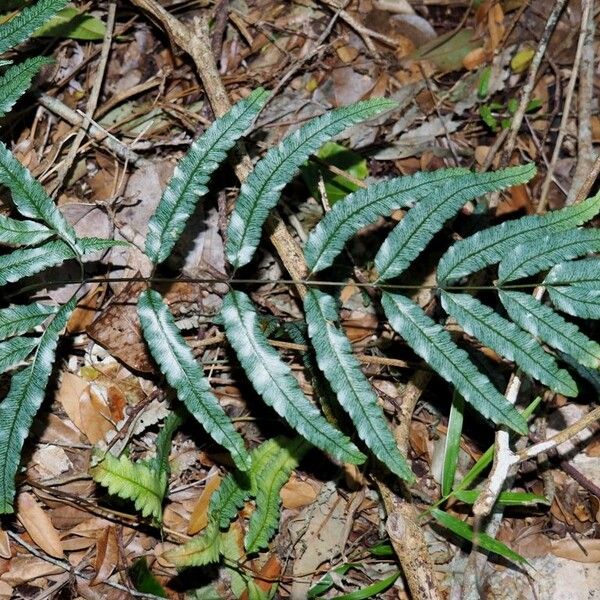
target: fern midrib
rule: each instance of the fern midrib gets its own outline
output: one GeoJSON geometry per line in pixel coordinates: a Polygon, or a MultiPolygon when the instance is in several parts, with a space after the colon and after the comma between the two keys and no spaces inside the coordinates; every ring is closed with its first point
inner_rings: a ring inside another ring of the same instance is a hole
{"type": "MultiPolygon", "coordinates": [[[[569,342],[573,344],[581,350],[587,355],[594,360],[598,362],[599,358],[598,356],[589,350],[587,346],[583,346],[575,341],[571,338],[569,338],[569,342]]],[[[547,321],[544,317],[539,314],[536,314],[536,318],[537,318],[544,323],[546,327],[557,333],[559,337],[565,337],[562,331],[553,326],[553,324],[547,321]]],[[[525,311],[529,312],[526,306],[523,305],[520,301],[520,297],[517,293],[517,298],[511,294],[511,298],[525,311]]]]}
{"type": "MultiPolygon", "coordinates": [[[[228,132],[236,127],[237,121],[233,120],[229,126],[223,131],[221,135],[216,138],[214,142],[201,158],[198,159],[189,176],[185,178],[182,191],[179,196],[179,201],[173,204],[173,208],[169,213],[169,222],[175,213],[184,201],[182,198],[187,194],[192,182],[194,176],[207,155],[210,154],[228,132]]],[[[256,100],[249,104],[247,108],[237,117],[240,118],[258,102],[259,98],[256,99],[256,100]]],[[[162,244],[168,228],[163,228],[163,232],[159,237],[161,246],[162,244]]]]}
{"type": "MultiPolygon", "coordinates": [[[[515,347],[515,355],[520,352],[524,354],[534,363],[548,375],[550,379],[559,383],[560,383],[561,387],[565,384],[553,373],[545,368],[545,366],[538,362],[527,352],[517,344],[511,338],[506,336],[491,325],[487,323],[475,314],[453,300],[451,301],[462,310],[468,313],[469,316],[482,325],[484,329],[489,328],[501,338],[505,340],[509,346],[515,347]]],[[[521,330],[523,334],[528,335],[525,331],[521,330]]],[[[517,329],[521,329],[516,325],[512,323],[517,329]]],[[[541,346],[540,347],[541,351],[545,352],[541,346]]],[[[532,335],[531,339],[535,340],[532,335]]],[[[512,362],[517,362],[516,359],[512,362]]]]}
{"type": "MultiPolygon", "coordinates": [[[[150,302],[149,302],[156,317],[156,321],[158,324],[161,332],[167,343],[165,344],[171,356],[175,358],[174,362],[178,365],[180,371],[183,375],[185,380],[189,385],[189,389],[193,391],[196,398],[200,397],[201,399],[202,394],[197,394],[195,383],[190,378],[186,370],[181,367],[182,361],[179,360],[177,354],[168,342],[169,338],[166,332],[166,329],[154,304],[152,300],[152,296],[148,295],[150,302]]],[[[237,453],[236,449],[238,445],[236,441],[230,438],[229,435],[214,418],[212,421],[230,445],[229,447],[231,452],[235,451],[237,453]]],[[[197,365],[201,372],[203,369],[198,365],[197,365]]],[[[212,394],[210,389],[206,392],[212,394]]],[[[200,402],[201,406],[204,403],[200,402]]]]}
{"type": "MultiPolygon", "coordinates": [[[[405,240],[404,245],[398,248],[397,250],[387,262],[384,271],[388,269],[395,261],[397,257],[410,243],[415,236],[420,233],[424,223],[427,223],[432,216],[438,212],[442,212],[448,203],[458,195],[467,190],[478,187],[482,185],[480,182],[476,182],[465,186],[459,189],[446,198],[442,203],[434,205],[431,211],[428,212],[421,221],[420,227],[414,227],[412,232],[409,237],[405,240]]],[[[496,179],[495,183],[499,183],[502,181],[511,181],[514,179],[514,175],[510,174],[505,177],[496,179]]],[[[400,223],[397,227],[401,227],[400,223]]]]}
{"type": "MultiPolygon", "coordinates": [[[[539,252],[534,255],[528,256],[527,260],[531,262],[536,260],[548,253],[554,251],[545,249],[539,252]]],[[[582,240],[575,240],[566,244],[562,244],[559,248],[561,250],[567,250],[571,247],[576,246],[582,244],[582,240]]],[[[514,273],[519,271],[523,265],[515,265],[514,269],[503,277],[502,282],[511,280],[514,273]]],[[[521,277],[525,277],[528,275],[526,274],[521,277]]]]}
{"type": "MultiPolygon", "coordinates": [[[[388,450],[387,445],[382,439],[379,434],[379,430],[372,421],[363,406],[360,397],[352,385],[352,381],[347,371],[344,362],[340,357],[335,345],[331,340],[331,326],[327,321],[320,307],[320,303],[316,299],[316,304],[322,319],[325,325],[325,330],[329,345],[336,357],[338,363],[343,371],[344,377],[348,385],[347,386],[352,392],[355,398],[354,404],[358,407],[358,411],[362,414],[365,421],[369,423],[372,430],[375,434],[380,445],[383,449],[388,458],[392,464],[396,464],[397,460],[388,450]]],[[[344,335],[341,331],[340,335],[344,335]]],[[[376,396],[375,392],[372,393],[376,396]]]]}
{"type": "MultiPolygon", "coordinates": [[[[431,339],[421,332],[419,325],[411,318],[410,314],[404,312],[398,308],[399,312],[401,312],[404,318],[405,318],[411,322],[414,328],[416,328],[427,341],[429,343],[435,347],[439,354],[446,358],[448,362],[452,365],[466,384],[474,391],[476,396],[484,399],[485,402],[503,415],[509,423],[513,423],[512,419],[505,409],[497,406],[488,400],[486,396],[472,383],[468,377],[464,375],[461,368],[454,362],[449,354],[444,352],[436,342],[436,339],[431,339]]],[[[440,331],[445,331],[442,327],[440,331]]],[[[393,298],[393,295],[389,295],[393,298]]],[[[399,306],[395,303],[397,307],[399,306]]]]}
{"type": "MultiPolygon", "coordinates": [[[[301,420],[307,424],[312,431],[325,438],[330,441],[331,445],[337,447],[345,454],[347,454],[347,450],[324,432],[314,426],[310,419],[306,418],[301,411],[297,410],[292,400],[278,384],[276,379],[272,377],[268,369],[265,369],[269,379],[287,400],[287,403],[290,407],[301,420]]],[[[255,355],[262,357],[262,355],[260,347],[256,345],[252,333],[245,324],[241,316],[240,309],[235,294],[232,294],[231,297],[238,314],[238,322],[246,333],[246,337],[253,349],[255,355]]],[[[290,372],[289,377],[295,378],[290,372]]]]}
{"type": "MultiPolygon", "coordinates": [[[[527,230],[527,232],[542,230],[546,229],[553,230],[565,221],[570,221],[577,218],[580,215],[579,210],[576,214],[570,213],[564,216],[564,218],[548,223],[543,223],[532,229],[527,230]]],[[[498,240],[491,240],[490,243],[485,246],[479,246],[465,256],[457,263],[453,264],[451,271],[455,271],[459,269],[461,265],[476,255],[484,252],[498,243],[498,240]]],[[[510,235],[502,238],[501,242],[504,243],[514,238],[524,234],[524,231],[517,231],[510,235]]],[[[587,207],[581,204],[580,207],[585,214],[587,207]]],[[[466,241],[470,238],[466,238],[462,241],[466,241]]],[[[484,229],[482,232],[489,231],[484,229]]]]}
{"type": "Polygon", "coordinates": [[[244,222],[244,228],[240,239],[239,248],[243,248],[249,229],[250,223],[252,216],[255,212],[258,203],[268,185],[271,181],[285,166],[285,162],[298,153],[313,139],[322,134],[324,130],[334,125],[368,109],[367,107],[362,107],[354,112],[344,114],[327,124],[326,127],[317,130],[312,134],[304,139],[300,145],[291,153],[278,157],[280,159],[277,167],[269,172],[269,174],[260,187],[258,193],[253,193],[254,199],[251,203],[250,218],[244,222]]]}

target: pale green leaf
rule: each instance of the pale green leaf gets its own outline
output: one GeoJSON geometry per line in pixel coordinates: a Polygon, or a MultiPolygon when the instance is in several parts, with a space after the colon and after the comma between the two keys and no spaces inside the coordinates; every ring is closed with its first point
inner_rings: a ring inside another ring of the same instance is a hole
{"type": "Polygon", "coordinates": [[[530,240],[526,243],[510,249],[499,265],[499,284],[530,276],[553,267],[561,262],[577,258],[591,252],[600,252],[600,229],[575,229],[570,231],[566,231],[545,236],[537,240],[530,240]]]}
{"type": "Polygon", "coordinates": [[[527,563],[526,559],[501,542],[495,539],[483,532],[474,532],[472,527],[463,521],[443,511],[433,508],[431,511],[432,516],[444,527],[457,535],[483,549],[518,563],[527,563]]]}
{"type": "Polygon", "coordinates": [[[16,337],[0,343],[0,373],[3,373],[17,366],[25,360],[33,351],[39,342],[39,338],[25,337],[16,337]]]}
{"type": "Polygon", "coordinates": [[[292,427],[306,439],[319,448],[343,461],[358,464],[362,463],[365,457],[348,438],[328,423],[318,410],[305,396],[290,369],[281,359],[278,353],[270,346],[259,325],[258,316],[249,297],[243,292],[232,290],[224,298],[221,314],[225,328],[227,339],[235,351],[239,361],[257,393],[292,427]]]}
{"type": "Polygon", "coordinates": [[[13,219],[0,214],[0,244],[4,244],[10,246],[25,246],[36,245],[44,241],[55,234],[52,230],[43,225],[33,221],[26,221],[13,219]]]}
{"type": "Polygon", "coordinates": [[[441,490],[442,496],[447,496],[451,491],[454,485],[459,456],[464,416],[464,398],[455,390],[453,395],[445,442],[444,455],[444,459],[441,482],[441,490]]]}
{"type": "Polygon", "coordinates": [[[6,308],[0,309],[0,340],[20,335],[29,331],[40,325],[50,316],[57,312],[57,307],[34,303],[27,305],[14,305],[6,308]]]}
{"type": "Polygon", "coordinates": [[[135,507],[145,517],[151,516],[160,522],[162,518],[162,504],[168,481],[168,476],[166,472],[157,472],[142,462],[133,463],[124,453],[118,458],[107,452],[99,463],[90,469],[90,473],[95,481],[108,488],[109,493],[134,502],[135,507]]]}
{"type": "Polygon", "coordinates": [[[280,514],[280,491],[289,478],[293,469],[297,467],[302,457],[310,446],[301,438],[290,440],[280,437],[272,441],[276,442],[277,450],[274,456],[263,464],[261,469],[255,474],[256,484],[256,508],[250,518],[245,539],[245,547],[248,553],[254,553],[266,548],[270,539],[278,527],[280,514]]]}
{"type": "MultiPolygon", "coordinates": [[[[504,491],[498,496],[497,503],[502,506],[529,506],[539,504],[544,504],[548,505],[549,503],[546,497],[538,494],[523,492],[504,491]]],[[[459,500],[468,504],[474,504],[480,494],[480,490],[462,490],[456,491],[451,495],[459,500]]]]}
{"type": "Polygon", "coordinates": [[[410,210],[385,240],[375,258],[375,265],[380,280],[389,280],[401,274],[423,250],[448,219],[454,216],[465,203],[486,193],[500,190],[529,181],[536,173],[536,166],[532,163],[527,165],[512,167],[501,171],[481,173],[470,173],[453,178],[442,187],[432,190],[427,198],[423,200],[410,210]]]}
{"type": "Polygon", "coordinates": [[[98,41],[104,38],[106,31],[105,24],[99,19],[88,13],[82,13],[74,7],[66,7],[49,20],[41,27],[34,32],[33,37],[41,37],[64,38],[88,41],[98,41]]]}
{"type": "Polygon", "coordinates": [[[12,154],[2,142],[0,142],[0,183],[4,184],[11,191],[14,204],[18,211],[25,217],[43,221],[61,237],[72,246],[76,247],[76,236],[72,226],[68,224],[64,217],[41,185],[31,174],[12,154]]]}
{"type": "Polygon", "coordinates": [[[554,358],[544,350],[534,337],[499,315],[489,307],[470,295],[441,292],[442,307],[456,319],[466,333],[472,336],[508,360],[516,362],[523,371],[557,392],[567,396],[577,396],[578,392],[576,384],[568,372],[558,367],[554,358]]]}
{"type": "Polygon", "coordinates": [[[600,211],[600,193],[581,203],[542,215],[527,216],[486,229],[457,242],[449,248],[440,261],[437,270],[438,283],[442,285],[480,270],[492,264],[498,263],[517,246],[555,232],[559,232],[575,228],[595,217],[600,211]]]}
{"type": "Polygon", "coordinates": [[[589,258],[577,261],[563,262],[555,265],[550,271],[544,281],[544,283],[549,289],[560,286],[567,286],[571,285],[592,290],[600,290],[600,258],[589,258]]]}
{"type": "Polygon", "coordinates": [[[32,362],[29,366],[13,375],[8,393],[0,405],[0,514],[13,512],[13,499],[15,491],[15,479],[20,459],[20,453],[34,418],[45,396],[45,390],[53,368],[56,349],[59,337],[76,305],[76,299],[72,298],[67,304],[63,305],[51,321],[42,335],[32,362]]]}
{"type": "Polygon", "coordinates": [[[153,290],[146,290],[140,296],[138,303],[138,312],[144,337],[152,355],[170,385],[176,390],[178,398],[183,402],[188,410],[211,436],[218,443],[224,446],[229,450],[236,465],[242,470],[247,470],[250,465],[250,459],[241,437],[237,432],[212,391],[208,381],[178,329],[172,316],[159,293],[153,290]]]}
{"type": "Polygon", "coordinates": [[[3,53],[29,38],[36,30],[50,19],[67,4],[68,0],[40,0],[33,5],[25,8],[7,23],[0,26],[0,54],[3,53]]]}
{"type": "Polygon", "coordinates": [[[391,215],[394,211],[413,204],[426,197],[449,180],[467,172],[465,169],[445,169],[432,172],[420,172],[411,176],[401,177],[377,183],[348,195],[345,199],[335,204],[311,232],[305,244],[304,254],[309,270],[314,273],[329,267],[343,249],[346,242],[361,229],[376,222],[379,217],[391,215]]]}
{"type": "Polygon", "coordinates": [[[251,125],[269,97],[269,93],[259,87],[247,98],[239,102],[227,113],[212,124],[200,137],[195,140],[187,153],[178,164],[171,179],[163,193],[157,208],[150,220],[145,246],[146,253],[154,263],[163,262],[169,255],[184,229],[187,221],[194,211],[200,197],[208,191],[207,184],[211,175],[226,158],[226,154],[251,125]]]}
{"type": "Polygon", "coordinates": [[[77,243],[78,250],[85,254],[92,254],[110,249],[114,247],[128,247],[131,245],[128,241],[109,239],[90,237],[86,237],[84,238],[78,238],[77,243]]]}
{"type": "Polygon", "coordinates": [[[524,419],[503,395],[499,393],[486,376],[479,372],[465,351],[456,345],[447,331],[427,316],[419,306],[404,296],[383,292],[382,303],[385,313],[395,331],[401,335],[408,345],[445,379],[453,384],[469,404],[485,417],[496,423],[506,425],[520,433],[527,433],[527,425],[524,419]]]}
{"type": "Polygon", "coordinates": [[[549,345],[571,356],[583,365],[597,369],[600,365],[600,345],[583,334],[576,325],[567,321],[548,306],[542,303],[529,294],[513,291],[500,291],[499,296],[511,319],[519,326],[549,345]]]}
{"type": "Polygon", "coordinates": [[[43,57],[33,57],[25,60],[21,63],[11,67],[0,77],[0,117],[5,116],[12,108],[17,101],[27,90],[30,86],[33,79],[43,66],[52,62],[50,59],[43,57]]]}
{"type": "Polygon", "coordinates": [[[165,559],[177,567],[193,567],[202,566],[219,560],[220,556],[221,534],[217,523],[213,520],[209,519],[209,523],[201,535],[196,536],[186,543],[164,553],[165,559]]]}
{"type": "Polygon", "coordinates": [[[396,442],[382,409],[379,405],[377,395],[363,373],[357,360],[352,353],[352,347],[344,332],[335,324],[338,320],[338,308],[336,300],[331,296],[315,289],[309,289],[304,300],[304,306],[310,339],[316,354],[318,364],[338,398],[339,403],[350,416],[357,433],[378,459],[386,465],[390,470],[403,479],[410,481],[415,480],[409,465],[398,449],[396,442]]]}
{"type": "Polygon", "coordinates": [[[269,150],[263,159],[259,162],[243,184],[229,224],[226,251],[227,258],[234,268],[238,268],[250,262],[259,243],[263,225],[270,211],[277,203],[285,185],[290,182],[306,159],[332,137],[337,135],[349,127],[396,106],[395,102],[381,98],[362,102],[330,111],[304,125],[285,138],[278,146],[269,150]]]}

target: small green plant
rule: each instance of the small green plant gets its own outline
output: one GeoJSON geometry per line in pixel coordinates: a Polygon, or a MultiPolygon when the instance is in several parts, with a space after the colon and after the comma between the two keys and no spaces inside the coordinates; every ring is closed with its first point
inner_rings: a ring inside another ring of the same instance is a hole
{"type": "MultiPolygon", "coordinates": [[[[355,191],[338,201],[309,235],[303,253],[310,273],[304,282],[304,323],[315,364],[353,425],[345,433],[331,423],[303,391],[288,365],[269,343],[262,318],[236,276],[251,261],[261,241],[263,226],[285,187],[323,144],[349,127],[394,108],[392,100],[374,99],[335,109],[301,126],[259,160],[241,188],[227,229],[228,291],[223,300],[219,321],[246,377],[257,393],[300,437],[294,440],[271,440],[251,451],[226,414],[159,292],[149,287],[140,294],[137,305],[142,331],[155,362],[182,404],[214,441],[228,450],[237,470],[226,478],[211,503],[208,530],[170,555],[172,561],[181,566],[217,561],[225,545],[222,535],[244,500],[257,498],[245,540],[248,553],[262,550],[277,527],[279,490],[310,444],[346,464],[364,464],[369,453],[391,472],[408,483],[415,480],[406,457],[401,454],[371,383],[364,374],[339,321],[338,289],[318,276],[333,265],[348,241],[362,228],[403,208],[408,212],[385,239],[375,257],[371,286],[381,292],[381,307],[389,323],[405,343],[456,390],[443,494],[453,493],[457,433],[462,429],[462,399],[490,422],[526,434],[527,420],[498,390],[444,326],[439,315],[431,316],[403,292],[402,276],[444,226],[469,200],[530,181],[537,171],[532,163],[485,174],[453,168],[386,180],[355,191]],[[268,490],[256,485],[256,477],[271,482],[268,490]]],[[[584,318],[600,318],[600,259],[587,256],[600,250],[600,232],[580,227],[600,213],[600,194],[578,204],[540,216],[529,216],[485,229],[455,243],[442,256],[437,267],[437,294],[442,308],[465,332],[550,389],[573,398],[579,393],[574,378],[559,363],[563,355],[576,365],[597,370],[600,360],[600,346],[557,312],[584,318]],[[498,280],[487,290],[497,294],[506,316],[481,301],[468,286],[467,277],[498,264],[498,280]],[[551,305],[519,291],[522,278],[533,278],[547,289],[551,305]]],[[[37,304],[10,306],[0,310],[0,333],[4,340],[0,359],[2,370],[14,369],[8,393],[0,405],[0,513],[11,513],[21,451],[51,375],[59,337],[78,301],[75,295],[62,306],[50,307],[37,304]],[[18,337],[45,322],[41,336],[18,337]]],[[[66,260],[78,260],[85,278],[83,255],[118,244],[111,240],[78,237],[44,189],[5,146],[0,144],[0,182],[11,191],[15,212],[24,218],[0,218],[0,242],[17,248],[0,256],[0,284],[14,283],[66,260]]],[[[259,88],[206,129],[179,163],[150,221],[144,250],[156,269],[169,257],[201,197],[207,193],[210,177],[253,123],[270,95],[259,88]]],[[[159,523],[168,480],[168,446],[179,419],[166,422],[155,459],[133,462],[126,456],[98,456],[91,473],[111,492],[133,501],[141,512],[159,523]]],[[[0,27],[0,51],[8,49],[26,38],[66,2],[42,0],[0,27]]],[[[9,67],[2,77],[11,84],[0,88],[0,107],[9,110],[46,59],[9,67]]],[[[468,538],[469,533],[437,512],[431,514],[445,526],[468,538]]]]}

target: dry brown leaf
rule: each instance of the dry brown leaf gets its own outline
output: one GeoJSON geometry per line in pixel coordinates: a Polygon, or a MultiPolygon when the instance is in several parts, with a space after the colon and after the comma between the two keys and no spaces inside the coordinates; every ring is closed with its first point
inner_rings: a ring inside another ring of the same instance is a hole
{"type": "Polygon", "coordinates": [[[83,393],[80,398],[80,413],[84,432],[86,436],[93,445],[105,439],[106,434],[110,431],[115,429],[114,425],[111,421],[111,412],[108,403],[99,390],[93,383],[88,388],[87,393],[83,393]]]}
{"type": "Polygon", "coordinates": [[[13,594],[14,590],[12,586],[11,586],[7,583],[3,581],[0,581],[0,598],[4,598],[9,599],[14,597],[13,594]]]}
{"type": "MultiPolygon", "coordinates": [[[[258,572],[258,576],[254,580],[258,587],[265,592],[270,591],[274,581],[278,579],[282,572],[282,564],[279,558],[275,554],[271,554],[267,560],[258,572]]],[[[240,598],[240,600],[248,600],[248,592],[246,589],[240,598]]]]}
{"type": "Polygon", "coordinates": [[[96,556],[94,564],[96,573],[90,585],[94,586],[107,580],[110,576],[118,563],[119,557],[119,547],[114,525],[105,529],[102,536],[98,541],[96,549],[96,556]]]}
{"type": "Polygon", "coordinates": [[[317,492],[311,484],[293,475],[291,479],[283,486],[280,493],[283,507],[291,509],[303,507],[314,502],[317,496],[317,492]]]}
{"type": "Polygon", "coordinates": [[[208,522],[208,506],[210,499],[221,483],[221,477],[217,474],[208,479],[203,490],[194,507],[192,512],[186,534],[193,535],[205,528],[208,522]]]}
{"type": "Polygon", "coordinates": [[[17,586],[30,581],[43,577],[64,573],[64,569],[43,559],[28,555],[18,555],[10,561],[10,569],[1,576],[0,580],[12,586],[17,586]]]}
{"type": "Polygon", "coordinates": [[[22,492],[17,496],[16,507],[16,516],[32,539],[40,548],[49,555],[56,558],[64,558],[64,553],[59,534],[49,517],[47,511],[44,510],[32,495],[26,492],[22,492]]]}
{"type": "Polygon", "coordinates": [[[56,399],[60,402],[68,417],[79,430],[84,433],[80,410],[80,401],[81,395],[89,388],[89,383],[82,378],[74,374],[68,372],[64,372],[61,377],[61,381],[56,394],[56,399]]]}
{"type": "Polygon", "coordinates": [[[10,559],[12,555],[10,544],[10,540],[6,531],[0,528],[0,557],[6,559],[10,559]]]}
{"type": "Polygon", "coordinates": [[[583,563],[600,563],[600,539],[592,539],[588,538],[580,539],[576,541],[570,538],[566,538],[558,541],[553,541],[551,545],[551,553],[556,556],[572,560],[583,563]]]}

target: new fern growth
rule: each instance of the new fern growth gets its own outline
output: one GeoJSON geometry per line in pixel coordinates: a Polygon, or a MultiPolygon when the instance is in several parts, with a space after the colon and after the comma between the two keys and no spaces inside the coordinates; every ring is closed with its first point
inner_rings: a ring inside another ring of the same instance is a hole
{"type": "MultiPolygon", "coordinates": [[[[251,452],[221,405],[161,295],[150,287],[140,294],[137,306],[142,332],[158,369],[181,403],[211,437],[231,454],[237,472],[227,476],[211,502],[209,525],[202,534],[169,556],[177,564],[203,564],[220,557],[219,537],[247,499],[256,497],[256,510],[249,522],[245,545],[248,553],[264,549],[276,526],[281,486],[310,445],[343,462],[362,465],[370,454],[392,473],[410,483],[414,478],[407,457],[400,453],[376,392],[364,372],[340,323],[339,290],[319,284],[319,273],[335,264],[349,240],[363,228],[401,208],[407,213],[386,238],[376,254],[371,285],[381,292],[381,309],[397,335],[485,419],[523,434],[528,430],[524,417],[504,396],[445,327],[438,312],[429,314],[410,297],[399,292],[404,274],[443,227],[469,200],[528,182],[536,172],[532,164],[486,173],[473,173],[464,169],[447,169],[386,180],[357,191],[336,203],[310,234],[303,250],[309,273],[303,305],[312,362],[329,385],[352,425],[342,432],[305,393],[288,365],[271,345],[251,296],[240,288],[234,273],[252,261],[271,210],[307,158],[329,140],[349,127],[395,107],[391,100],[375,99],[332,110],[300,127],[258,161],[241,188],[227,228],[226,253],[231,278],[218,320],[245,376],[256,392],[299,437],[294,440],[270,440],[251,452]]],[[[588,337],[570,318],[600,319],[600,258],[589,256],[600,251],[599,232],[581,227],[600,213],[600,194],[578,204],[540,216],[528,216],[485,229],[451,245],[437,264],[438,305],[468,334],[547,387],[570,397],[578,395],[576,381],[562,363],[581,369],[597,369],[600,364],[600,345],[588,337]],[[467,289],[470,275],[498,264],[497,292],[501,313],[467,289]],[[548,300],[539,300],[513,287],[522,278],[532,278],[548,291],[548,300]]],[[[78,300],[75,296],[63,306],[22,305],[0,308],[0,370],[14,370],[9,392],[0,405],[0,512],[11,512],[21,449],[50,377],[59,336],[78,300]],[[17,337],[41,325],[46,328],[40,336],[17,337]]],[[[41,185],[4,145],[0,144],[0,181],[12,194],[14,216],[0,216],[0,242],[11,249],[0,256],[0,285],[13,283],[67,260],[80,261],[87,254],[116,245],[115,241],[79,237],[41,185]]],[[[144,251],[157,269],[169,257],[201,197],[207,193],[211,176],[235,144],[250,128],[269,97],[259,88],[206,129],[179,163],[149,223],[144,251]]],[[[159,522],[168,479],[167,443],[180,420],[167,421],[156,458],[134,464],[126,455],[107,455],[91,469],[95,478],[112,493],[132,500],[143,514],[159,522]]],[[[20,43],[66,2],[42,0],[0,27],[0,53],[20,43]]],[[[47,59],[35,58],[9,67],[0,77],[0,114],[9,111],[47,59]]]]}

